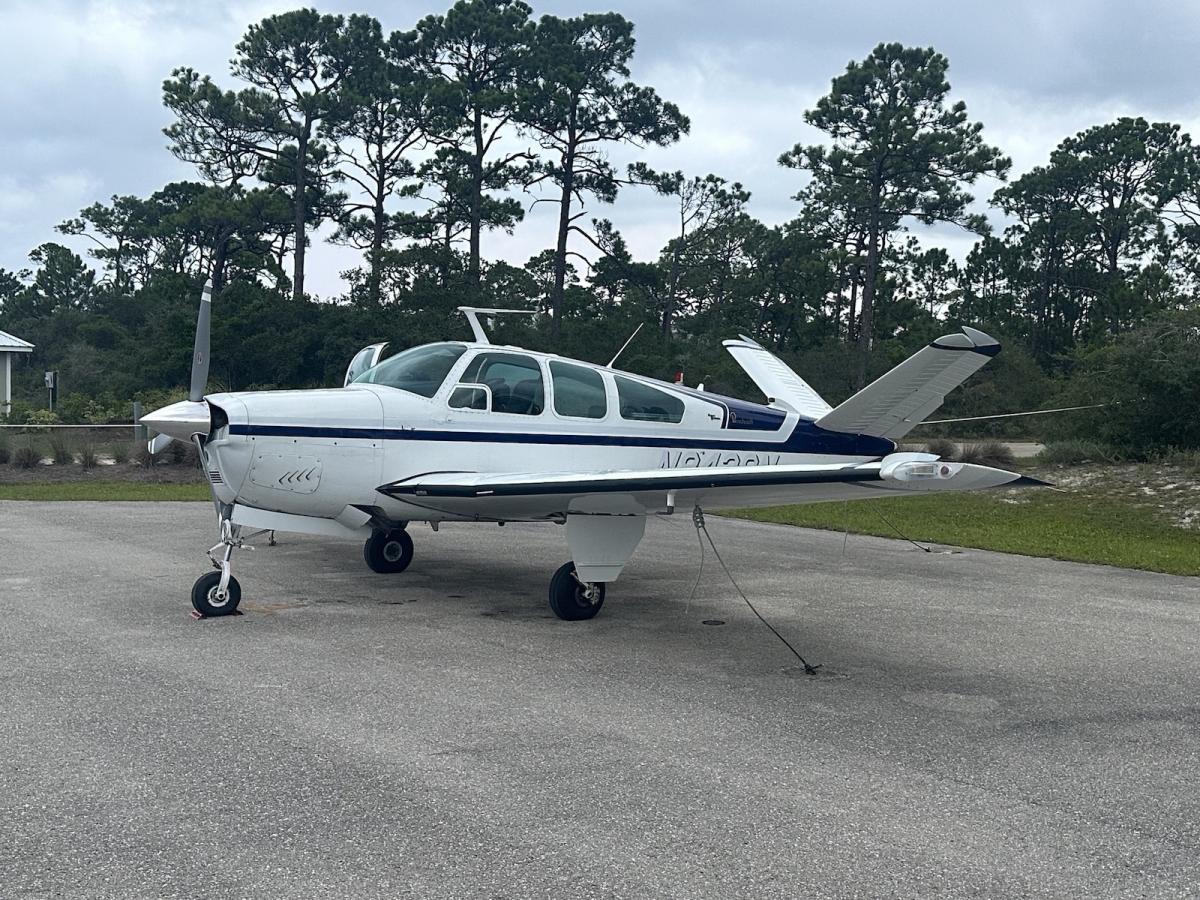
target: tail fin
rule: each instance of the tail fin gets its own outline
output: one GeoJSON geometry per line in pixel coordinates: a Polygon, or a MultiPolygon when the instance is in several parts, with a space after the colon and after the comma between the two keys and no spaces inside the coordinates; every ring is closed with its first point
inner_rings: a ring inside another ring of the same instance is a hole
{"type": "Polygon", "coordinates": [[[1000,344],[986,333],[964,326],[962,332],[941,337],[860,391],[817,421],[818,427],[839,432],[871,435],[895,440],[905,435],[941,405],[947,393],[962,383],[1000,351],[1000,344]]]}
{"type": "Polygon", "coordinates": [[[723,345],[771,402],[790,408],[812,419],[819,419],[831,410],[830,406],[801,378],[782,361],[752,339],[741,334],[740,340],[725,340],[723,345]]]}

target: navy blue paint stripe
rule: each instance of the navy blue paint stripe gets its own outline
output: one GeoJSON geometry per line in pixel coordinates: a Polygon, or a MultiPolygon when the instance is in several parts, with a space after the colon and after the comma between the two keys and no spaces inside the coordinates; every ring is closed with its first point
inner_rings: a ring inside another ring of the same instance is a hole
{"type": "Polygon", "coordinates": [[[685,438],[667,438],[609,435],[545,434],[518,432],[488,432],[445,430],[342,428],[319,426],[284,426],[231,424],[230,434],[250,436],[302,437],[341,439],[431,441],[606,446],[754,451],[791,452],[784,442],[760,442],[715,440],[707,437],[685,438]]]}

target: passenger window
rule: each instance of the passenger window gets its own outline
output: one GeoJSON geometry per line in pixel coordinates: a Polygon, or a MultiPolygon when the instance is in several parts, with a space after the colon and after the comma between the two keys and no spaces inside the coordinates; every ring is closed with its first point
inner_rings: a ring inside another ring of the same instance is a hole
{"type": "Polygon", "coordinates": [[[603,379],[595,370],[580,366],[551,361],[549,365],[553,386],[555,412],[562,416],[598,419],[604,418],[607,412],[607,401],[603,379]]]}
{"type": "Polygon", "coordinates": [[[540,415],[544,409],[544,385],[540,368],[533,358],[517,354],[503,353],[480,353],[468,366],[459,380],[461,385],[485,385],[491,390],[491,411],[525,415],[540,415]]]}
{"type": "Polygon", "coordinates": [[[628,420],[681,423],[685,407],[682,400],[644,384],[621,376],[615,376],[621,417],[628,420]]]}

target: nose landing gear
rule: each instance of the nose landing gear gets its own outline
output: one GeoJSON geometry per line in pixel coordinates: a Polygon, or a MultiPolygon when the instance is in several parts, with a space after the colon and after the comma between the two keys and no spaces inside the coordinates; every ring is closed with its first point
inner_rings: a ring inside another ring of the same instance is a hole
{"type": "Polygon", "coordinates": [[[234,549],[253,550],[242,542],[241,526],[233,524],[228,518],[221,518],[221,541],[208,551],[208,555],[217,571],[207,573],[199,578],[192,587],[191,601],[194,609],[202,618],[235,614],[241,598],[240,584],[231,572],[231,562],[234,549]]]}

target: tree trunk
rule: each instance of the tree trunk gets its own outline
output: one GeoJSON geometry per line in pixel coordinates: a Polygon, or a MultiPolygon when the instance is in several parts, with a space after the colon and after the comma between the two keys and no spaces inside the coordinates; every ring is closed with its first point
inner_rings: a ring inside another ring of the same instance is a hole
{"type": "Polygon", "coordinates": [[[226,228],[218,237],[214,247],[211,277],[213,294],[217,294],[223,288],[225,281],[225,273],[228,256],[228,246],[234,232],[226,228]]]}
{"type": "Polygon", "coordinates": [[[298,303],[304,300],[304,277],[306,238],[306,168],[307,146],[309,137],[307,133],[299,137],[294,177],[294,255],[293,300],[298,303]]]}
{"type": "Polygon", "coordinates": [[[385,183],[381,178],[376,185],[376,195],[374,199],[374,214],[368,290],[369,294],[369,301],[374,307],[382,304],[381,290],[382,266],[382,252],[384,240],[385,210],[385,183]]]}
{"type": "Polygon", "coordinates": [[[861,390],[866,384],[867,374],[872,344],[873,330],[873,309],[879,265],[879,213],[873,211],[867,237],[867,256],[864,277],[861,308],[858,323],[857,360],[854,383],[855,391],[861,390]]]}
{"type": "Polygon", "coordinates": [[[480,280],[480,246],[482,210],[483,175],[483,161],[484,151],[482,113],[477,107],[474,113],[474,128],[475,152],[471,162],[471,181],[468,286],[473,300],[478,299],[480,280]]]}
{"type": "Polygon", "coordinates": [[[671,336],[676,303],[677,292],[680,275],[680,259],[683,242],[686,236],[686,225],[683,220],[683,215],[681,210],[681,229],[679,241],[672,254],[672,260],[668,283],[668,292],[662,318],[662,333],[667,339],[671,336]]]}
{"type": "Polygon", "coordinates": [[[563,157],[563,176],[557,239],[554,260],[554,280],[550,299],[552,312],[552,335],[556,340],[561,332],[565,286],[567,244],[571,217],[571,204],[574,175],[573,168],[575,148],[573,134],[568,138],[568,148],[563,157]]]}

